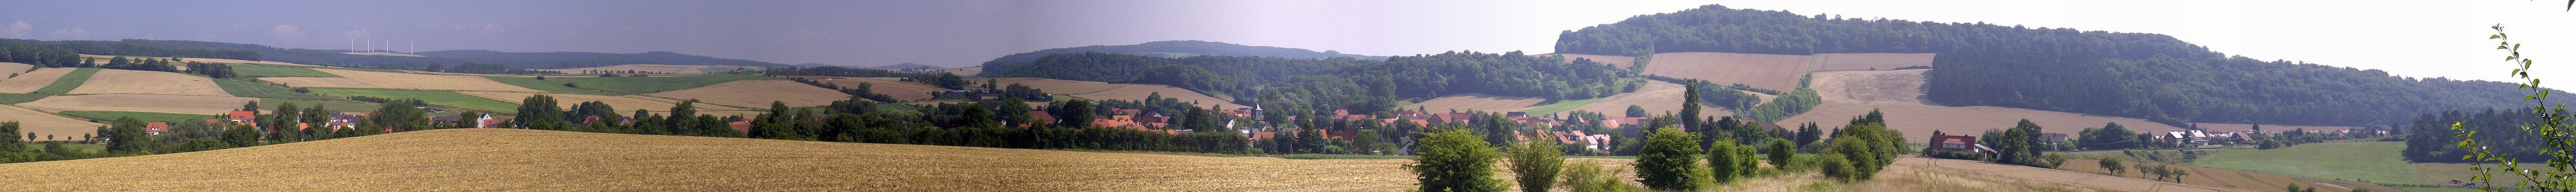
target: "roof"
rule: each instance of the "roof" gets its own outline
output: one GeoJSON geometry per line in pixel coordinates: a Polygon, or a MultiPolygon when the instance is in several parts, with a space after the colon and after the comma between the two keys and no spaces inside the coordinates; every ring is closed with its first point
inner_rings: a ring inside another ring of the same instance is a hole
{"type": "Polygon", "coordinates": [[[237,120],[244,120],[255,119],[256,111],[232,111],[227,114],[228,119],[237,120]]]}

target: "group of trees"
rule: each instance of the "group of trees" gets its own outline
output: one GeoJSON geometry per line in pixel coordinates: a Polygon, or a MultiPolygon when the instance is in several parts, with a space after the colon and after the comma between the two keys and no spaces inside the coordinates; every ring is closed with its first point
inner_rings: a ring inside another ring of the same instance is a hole
{"type": "Polygon", "coordinates": [[[2473,154],[2472,150],[2458,147],[2462,139],[2458,135],[2472,131],[2480,133],[2468,138],[2477,140],[2483,148],[2494,151],[2504,157],[2523,159],[2548,159],[2546,155],[2540,152],[2550,146],[2541,135],[2525,133],[2522,129],[2527,123],[2540,122],[2539,115],[2525,110],[2505,109],[2489,109],[2481,111],[2449,111],[2419,115],[2401,129],[2409,134],[2403,134],[2406,147],[2401,151],[2402,157],[2411,162],[2479,162],[2461,157],[2473,154]],[[2458,130],[2454,130],[2454,123],[2458,124],[2458,130]]]}
{"type": "MultiPolygon", "coordinates": [[[[1250,154],[1249,139],[1224,129],[1212,110],[1187,108],[1184,121],[1162,129],[1197,130],[1191,133],[1173,134],[1156,131],[1092,127],[1089,118],[1109,112],[1085,99],[1058,103],[1046,106],[1030,106],[1016,98],[959,104],[938,104],[907,111],[881,109],[876,102],[857,98],[834,102],[817,110],[791,107],[775,101],[767,112],[751,116],[718,116],[696,113],[693,101],[684,101],[663,115],[639,109],[630,116],[620,116],[604,103],[582,103],[571,109],[561,109],[551,96],[538,95],[526,98],[513,125],[518,128],[637,134],[706,136],[793,140],[1014,148],[1128,150],[1250,154]],[[1031,112],[1045,112],[1061,118],[1057,121],[1037,121],[1030,117],[1031,112]],[[748,123],[748,131],[733,130],[730,123],[748,123]]],[[[1127,101],[1111,100],[1105,102],[1116,103],[1127,101]]]]}
{"type": "MultiPolygon", "coordinates": [[[[1926,72],[1927,101],[1951,105],[1998,106],[2140,118],[2179,126],[2184,122],[2253,122],[2322,125],[2362,125],[2445,109],[2502,107],[2520,104],[2513,84],[2449,79],[2396,77],[2379,70],[2365,70],[2286,61],[2261,61],[2243,57],[2232,57],[2164,35],[2007,26],[1981,23],[1944,23],[1883,19],[1865,19],[1823,15],[1799,15],[1783,11],[1732,9],[1717,4],[1684,11],[1635,17],[1620,22],[1565,32],[1559,36],[1556,52],[1637,56],[1669,52],[1723,52],[1784,54],[1845,53],[1939,53],[1933,64],[1943,68],[1926,72]]],[[[2555,98],[2552,102],[2565,102],[2569,98],[2555,98]]]]}
{"type": "Polygon", "coordinates": [[[1893,164],[1898,156],[1907,146],[1903,134],[1887,127],[1883,113],[1875,110],[1869,113],[1852,119],[1850,124],[1835,131],[1823,150],[1818,165],[1826,176],[1848,181],[1868,180],[1888,165],[1893,164]]]}
{"type": "Polygon", "coordinates": [[[84,59],[82,66],[95,66],[100,68],[111,69],[146,71],[154,71],[173,72],[178,71],[173,63],[179,59],[173,58],[155,58],[149,57],[129,59],[122,56],[117,56],[107,60],[105,64],[91,65],[94,59],[84,59]]]}
{"type": "Polygon", "coordinates": [[[233,67],[229,64],[211,63],[189,62],[186,64],[187,68],[184,72],[188,73],[205,75],[211,78],[235,78],[239,77],[238,72],[234,71],[233,67]]]}
{"type": "Polygon", "coordinates": [[[0,41],[0,62],[7,62],[27,64],[43,67],[81,67],[83,60],[79,55],[80,54],[69,49],[22,44],[4,43],[9,41],[0,41]]]}
{"type": "Polygon", "coordinates": [[[1257,104],[1279,111],[1305,112],[1347,109],[1356,114],[1369,114],[1392,110],[1399,99],[1426,99],[1450,94],[1479,93],[1494,95],[1540,97],[1552,99],[1585,99],[1632,91],[1641,84],[1634,72],[1584,60],[1567,62],[1560,56],[1534,57],[1517,52],[1496,53],[1450,52],[1440,54],[1392,57],[1384,61],[1344,58],[1303,59],[1233,56],[1199,56],[1176,58],[1089,52],[1049,55],[1030,62],[1008,62],[986,63],[985,77],[1031,77],[1116,83],[1140,83],[1168,85],[1205,93],[1235,96],[1236,103],[1257,104]]]}
{"type": "Polygon", "coordinates": [[[452,67],[446,66],[440,63],[432,62],[418,69],[424,71],[432,71],[456,73],[487,74],[562,74],[562,72],[541,70],[532,70],[524,68],[516,68],[500,64],[468,62],[462,63],[452,67]]]}
{"type": "Polygon", "coordinates": [[[65,49],[83,54],[100,55],[113,55],[159,57],[217,58],[222,59],[249,60],[262,60],[262,55],[255,51],[217,49],[223,47],[231,47],[225,43],[219,43],[192,41],[128,39],[117,41],[49,41],[10,39],[0,39],[0,44],[20,44],[65,49]]]}
{"type": "Polygon", "coordinates": [[[1993,161],[1998,163],[2020,165],[2045,168],[2055,168],[2066,160],[2061,157],[2054,155],[2046,155],[2041,151],[2056,150],[2061,150],[2048,148],[2057,144],[2048,143],[2044,138],[2043,128],[2024,118],[2014,126],[2000,132],[1990,131],[1980,142],[1992,145],[1999,154],[1993,161]]]}

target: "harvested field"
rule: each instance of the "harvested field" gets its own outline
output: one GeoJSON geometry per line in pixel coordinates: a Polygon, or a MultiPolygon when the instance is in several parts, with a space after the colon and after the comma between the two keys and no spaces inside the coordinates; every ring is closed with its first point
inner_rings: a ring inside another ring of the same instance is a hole
{"type": "Polygon", "coordinates": [[[619,65],[599,67],[578,68],[564,69],[537,69],[535,70],[561,72],[571,74],[596,73],[629,73],[626,71],[631,71],[654,74],[705,74],[704,69],[710,66],[696,65],[670,65],[648,64],[630,64],[628,65],[619,65]]]}
{"type": "Polygon", "coordinates": [[[1912,66],[1931,66],[1936,54],[1932,53],[1830,53],[1828,54],[1815,54],[1818,65],[1815,71],[1879,70],[1891,70],[1896,68],[1912,66]]]}
{"type": "MultiPolygon", "coordinates": [[[[1645,109],[1649,114],[1661,115],[1667,112],[1679,113],[1686,86],[1660,81],[1649,81],[1634,92],[1618,94],[1596,100],[1595,102],[1571,110],[1598,112],[1614,116],[1623,115],[1628,106],[1635,105],[1645,109]]],[[[1702,109],[1703,116],[1712,117],[1731,116],[1734,112],[1703,104],[1702,109]]],[[[1766,101],[1771,97],[1754,93],[1766,101]]]]}
{"type": "Polygon", "coordinates": [[[54,96],[19,105],[28,108],[53,112],[70,111],[117,111],[216,115],[238,109],[248,102],[259,100],[255,98],[224,96],[175,95],[144,94],[97,94],[93,95],[74,95],[54,96]]]}
{"type": "MultiPolygon", "coordinates": [[[[2356,127],[2342,126],[2301,126],[2285,125],[2265,124],[2261,127],[2266,131],[2288,131],[2301,129],[2310,130],[2349,130],[2356,127]]],[[[2251,124],[2232,124],[2210,123],[2193,123],[2198,127],[2206,131],[2228,132],[2231,131],[2249,131],[2253,128],[2251,124]]]]}
{"type": "MultiPolygon", "coordinates": [[[[1126,84],[1112,84],[1100,82],[1063,80],[1036,78],[989,78],[1004,86],[1012,84],[1020,84],[1036,88],[1051,94],[1083,94],[1094,93],[1112,90],[1123,87],[1126,84]]],[[[977,86],[986,81],[987,77],[977,79],[967,79],[968,83],[979,84],[977,86]]]]}
{"type": "Polygon", "coordinates": [[[1868,104],[1925,104],[1921,99],[1923,91],[1921,88],[1925,81],[1923,74],[1927,69],[1917,70],[1869,71],[1838,71],[1814,73],[1810,87],[1827,103],[1868,104]]]}
{"type": "Polygon", "coordinates": [[[281,83],[293,87],[328,87],[351,88],[375,88],[429,90],[492,91],[503,92],[545,92],[513,85],[496,82],[479,76],[435,75],[330,69],[314,69],[343,77],[281,77],[259,78],[260,80],[281,83]]]}
{"type": "MultiPolygon", "coordinates": [[[[2207,186],[2209,181],[2192,182],[2189,178],[2180,184],[2151,180],[2094,174],[2085,172],[2071,171],[1963,160],[1920,158],[1899,158],[1886,172],[1900,172],[1918,170],[1937,172],[1957,172],[1978,173],[1984,175],[2005,177],[2014,180],[2089,188],[2130,191],[2186,192],[2191,191],[2247,191],[2260,190],[2264,188],[2233,188],[2226,186],[2207,186]]],[[[2068,160],[2068,167],[2092,167],[2090,162],[2079,164],[2074,160],[2068,160]]],[[[2199,177],[2205,175],[2218,175],[2223,173],[2194,171],[2188,177],[2199,177]]],[[[1888,173],[1881,173],[1883,178],[1888,173]]]]}
{"type": "Polygon", "coordinates": [[[2101,127],[2108,123],[2117,123],[2131,130],[2142,132],[2180,131],[2185,129],[2168,125],[2150,122],[2140,119],[2115,117],[2015,108],[1986,106],[1954,107],[1913,104],[1851,104],[1827,102],[1808,112],[1777,122],[1785,125],[1792,123],[1802,124],[1812,122],[1827,128],[1841,127],[1847,124],[1850,118],[1863,115],[1874,109],[1882,111],[1890,128],[1903,132],[1912,143],[1924,143],[1933,130],[1961,134],[1979,133],[1989,130],[2000,130],[2014,126],[2020,120],[2027,119],[2043,127],[2045,133],[2060,133],[2072,135],[2087,127],[2101,127]]]}
{"type": "Polygon", "coordinates": [[[71,90],[68,94],[106,94],[123,93],[146,94],[196,95],[217,96],[232,96],[211,79],[205,77],[169,72],[105,69],[97,72],[96,77],[108,77],[106,78],[90,78],[80,87],[71,90]]]}
{"type": "MultiPolygon", "coordinates": [[[[61,116],[14,106],[0,105],[0,121],[13,121],[21,123],[21,131],[36,135],[50,135],[76,137],[86,133],[96,133],[95,129],[101,124],[61,116]]],[[[76,139],[59,137],[54,140],[68,141],[76,139]]]]}
{"type": "Polygon", "coordinates": [[[78,189],[144,191],[263,191],[492,190],[537,189],[587,191],[874,191],[1289,191],[1396,191],[1414,188],[1415,179],[1400,166],[1411,160],[1292,160],[1264,157],[1222,157],[910,145],[843,143],[732,138],[639,135],[505,129],[445,129],[209,151],[128,157],[0,164],[0,178],[16,182],[0,184],[22,189],[78,189]]]}
{"type": "Polygon", "coordinates": [[[1175,98],[1183,102],[1194,102],[1198,106],[1219,105],[1219,109],[1248,108],[1248,106],[1230,103],[1230,100],[1221,99],[1185,89],[1163,85],[1141,84],[1127,84],[1127,86],[1112,90],[1094,93],[1073,95],[1077,97],[1099,100],[1112,99],[1135,101],[1141,101],[1157,93],[1166,98],[1175,98]]]}
{"type": "MultiPolygon", "coordinates": [[[[545,94],[555,98],[562,108],[568,109],[583,102],[599,101],[606,103],[615,108],[624,111],[631,111],[637,109],[644,109],[649,111],[666,112],[675,107],[678,101],[669,99],[634,96],[610,96],[567,94],[545,94]]],[[[491,92],[459,92],[457,93],[517,104],[521,104],[528,97],[535,95],[537,93],[491,92]]],[[[724,110],[743,110],[735,108],[709,105],[693,105],[701,111],[724,110]]]]}
{"type": "Polygon", "coordinates": [[[958,75],[962,76],[973,77],[978,75],[982,70],[982,66],[968,66],[970,67],[950,68],[944,69],[940,69],[940,71],[958,75]]]}
{"type": "Polygon", "coordinates": [[[4,62],[0,62],[0,73],[17,74],[24,73],[33,69],[36,68],[34,65],[17,63],[4,62]]]}
{"type": "Polygon", "coordinates": [[[847,100],[851,96],[837,91],[800,83],[782,80],[752,80],[748,81],[734,81],[690,89],[646,94],[645,95],[679,100],[698,99],[708,104],[767,109],[773,101],[785,102],[789,107],[803,107],[827,105],[833,101],[847,100]]]}
{"type": "Polygon", "coordinates": [[[1791,91],[1796,89],[1800,80],[1809,70],[1810,57],[1801,55],[1745,54],[1737,53],[1686,52],[1682,53],[1663,53],[1655,54],[1643,72],[1647,74],[1675,78],[1699,79],[1707,80],[1720,85],[1743,84],[1756,88],[1784,91],[1791,91]]]}
{"type": "Polygon", "coordinates": [[[1537,56],[1557,55],[1564,57],[1564,61],[1570,63],[1578,59],[1588,59],[1594,62],[1608,64],[1615,67],[1622,68],[1629,68],[1635,60],[1635,57],[1625,56],[1603,55],[1573,54],[1542,54],[1537,56]]]}
{"type": "MultiPolygon", "coordinates": [[[[315,67],[321,67],[319,66],[272,61],[255,61],[228,59],[202,58],[177,58],[181,60],[177,64],[183,64],[186,62],[223,63],[239,63],[262,64],[289,65],[315,67]]],[[[82,58],[92,58],[99,59],[99,62],[103,64],[109,59],[118,56],[92,55],[82,54],[82,58]]],[[[125,56],[129,59],[150,58],[172,58],[170,57],[147,57],[125,56]]]]}
{"type": "Polygon", "coordinates": [[[0,93],[27,93],[42,89],[51,85],[65,75],[77,70],[79,68],[42,68],[31,72],[27,72],[4,80],[0,80],[0,93]]]}
{"type": "Polygon", "coordinates": [[[931,92],[943,92],[949,90],[932,85],[910,82],[905,82],[895,78],[847,78],[843,79],[828,79],[819,81],[832,84],[844,89],[854,89],[863,82],[871,85],[871,92],[890,96],[894,99],[900,101],[907,101],[927,99],[932,98],[931,92]]]}
{"type": "Polygon", "coordinates": [[[1540,97],[1521,97],[1499,96],[1471,93],[1466,94],[1454,94],[1441,97],[1398,108],[1407,110],[1420,109],[1431,112],[1462,111],[1506,112],[1519,111],[1537,106],[1548,100],[1540,97]]]}
{"type": "MultiPolygon", "coordinates": [[[[2189,174],[2181,177],[2182,184],[2232,190],[2251,191],[2271,191],[2286,188],[2288,184],[2314,187],[2319,191],[2333,191],[2337,192],[2352,191],[2352,188],[2364,188],[2374,191],[2397,191],[2396,189],[2363,183],[2307,178],[2204,167],[2146,162],[2128,161],[2123,164],[2165,165],[2184,170],[2189,174]]],[[[2110,175],[2102,175],[2110,172],[2098,166],[2098,161],[2090,159],[2069,159],[2062,168],[2072,172],[2092,173],[2090,177],[2100,177],[2096,179],[2080,179],[2070,180],[2064,178],[2089,178],[2087,177],[2054,177],[2031,175],[2031,179],[2054,178],[2062,178],[2054,180],[2065,180],[2067,184],[2082,185],[2093,185],[2105,178],[2118,178],[2110,175]]],[[[2144,174],[2135,168],[2131,169],[2117,177],[2143,177],[2153,179],[2153,175],[2144,174]]],[[[2175,185],[2167,184],[2156,189],[2175,189],[2175,185]]],[[[1941,165],[1961,165],[1965,163],[1956,163],[1942,162],[1941,165]]],[[[1985,164],[1989,166],[2011,166],[2013,165],[1985,164]]]]}

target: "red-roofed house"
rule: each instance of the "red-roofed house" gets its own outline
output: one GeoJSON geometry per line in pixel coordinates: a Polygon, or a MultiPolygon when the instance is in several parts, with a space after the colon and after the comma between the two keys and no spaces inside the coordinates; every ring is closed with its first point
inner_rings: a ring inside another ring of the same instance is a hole
{"type": "Polygon", "coordinates": [[[165,122],[150,122],[145,125],[147,135],[157,135],[162,133],[168,131],[169,124],[165,122]]]}
{"type": "Polygon", "coordinates": [[[1938,150],[1967,151],[1981,153],[1989,157],[1997,156],[1996,152],[1984,146],[1977,144],[1978,140],[1974,136],[1956,135],[1934,135],[1931,139],[1932,145],[1929,147],[1938,150]]]}
{"type": "Polygon", "coordinates": [[[737,121],[729,123],[730,128],[739,132],[747,134],[751,127],[751,122],[748,120],[743,120],[741,121],[737,121]]]}
{"type": "Polygon", "coordinates": [[[257,113],[256,111],[232,111],[227,114],[227,120],[235,122],[247,122],[254,121],[256,117],[257,113]]]}

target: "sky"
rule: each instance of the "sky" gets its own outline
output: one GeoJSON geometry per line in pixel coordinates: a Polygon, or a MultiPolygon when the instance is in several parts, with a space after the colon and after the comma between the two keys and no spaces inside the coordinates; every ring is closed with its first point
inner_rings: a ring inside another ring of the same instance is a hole
{"type": "Polygon", "coordinates": [[[807,63],[866,66],[912,63],[954,67],[975,65],[999,56],[1042,49],[1098,45],[1122,45],[1165,40],[1198,40],[1387,56],[1461,51],[1550,53],[1559,32],[1620,21],[1637,15],[1673,12],[1716,3],[1739,9],[1784,10],[1804,15],[1819,14],[1941,22],[1957,22],[2165,34],[2221,52],[2265,60],[2284,60],[2386,71],[2401,76],[2509,81],[2508,69],[2487,26],[2503,24],[2527,46],[2523,52],[2541,61],[2534,71],[2543,78],[2576,76],[2576,67],[2550,67],[2554,58],[2576,55],[2576,36],[2576,14],[2565,10],[2565,1],[2441,1],[2401,3],[2300,0],[2274,1],[2080,1],[2058,0],[1928,1],[1911,0],[1614,1],[1462,0],[1396,1],[1333,0],[1296,1],[1093,0],[1071,1],[964,0],[960,1],[354,1],[68,1],[0,0],[0,38],[59,40],[168,39],[260,44],[284,48],[341,49],[376,47],[395,51],[476,49],[516,52],[572,51],[622,53],[662,51],[790,64],[807,63]]]}

